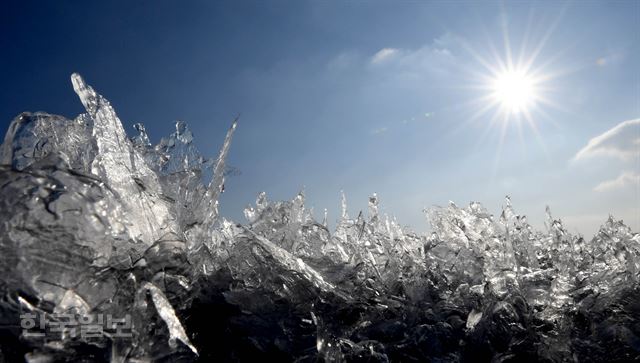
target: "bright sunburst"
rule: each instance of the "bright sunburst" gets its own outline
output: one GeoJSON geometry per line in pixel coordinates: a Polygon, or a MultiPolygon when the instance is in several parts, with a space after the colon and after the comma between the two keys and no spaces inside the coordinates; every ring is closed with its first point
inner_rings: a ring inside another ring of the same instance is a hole
{"type": "Polygon", "coordinates": [[[524,149],[531,133],[546,154],[546,147],[542,136],[539,131],[539,124],[544,120],[555,124],[554,119],[545,111],[550,107],[562,110],[562,106],[552,100],[556,99],[553,94],[557,77],[568,70],[558,70],[556,62],[558,54],[548,54],[543,50],[555,27],[561,20],[564,11],[560,11],[554,23],[549,24],[543,34],[530,33],[532,21],[523,29],[524,33],[513,45],[507,25],[506,14],[502,13],[502,47],[497,47],[489,35],[486,43],[473,45],[463,41],[464,48],[469,52],[474,63],[467,70],[469,88],[474,90],[474,97],[468,104],[471,114],[461,126],[465,126],[480,120],[480,125],[484,129],[477,139],[478,145],[483,143],[492,130],[498,129],[499,137],[495,165],[497,167],[504,142],[509,130],[514,130],[524,149]]]}
{"type": "Polygon", "coordinates": [[[498,103],[505,112],[514,114],[528,111],[530,107],[534,106],[536,101],[537,95],[534,78],[522,70],[508,70],[497,75],[492,83],[492,95],[494,102],[498,103]]]}

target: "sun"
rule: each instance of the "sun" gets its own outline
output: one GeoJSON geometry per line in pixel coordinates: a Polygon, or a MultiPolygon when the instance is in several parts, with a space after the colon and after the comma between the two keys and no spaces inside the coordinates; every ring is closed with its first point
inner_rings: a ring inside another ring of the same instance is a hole
{"type": "Polygon", "coordinates": [[[564,11],[560,11],[555,19],[539,29],[546,29],[542,32],[533,32],[532,25],[538,22],[532,14],[525,28],[519,27],[515,33],[510,33],[507,12],[502,10],[498,33],[485,32],[485,40],[475,37],[468,40],[462,37],[457,38],[468,57],[469,62],[462,69],[461,76],[463,87],[469,91],[467,100],[461,108],[465,111],[464,120],[455,127],[455,131],[478,127],[479,132],[475,140],[476,147],[486,144],[495,145],[496,153],[493,169],[494,173],[498,168],[504,147],[514,148],[518,143],[523,154],[528,152],[530,141],[536,142],[544,153],[549,156],[543,132],[547,130],[549,125],[559,127],[555,111],[568,112],[558,91],[562,89],[560,78],[574,71],[561,61],[563,52],[550,51],[546,46],[557,25],[561,23],[564,11]],[[487,142],[489,137],[498,139],[487,142]],[[496,35],[501,35],[502,44],[496,35]]]}
{"type": "Polygon", "coordinates": [[[497,74],[491,83],[492,97],[494,102],[498,104],[506,112],[510,114],[516,114],[529,111],[536,103],[537,95],[535,84],[535,79],[522,70],[508,70],[497,74]]]}
{"type": "Polygon", "coordinates": [[[570,70],[557,63],[560,57],[560,53],[545,54],[544,49],[556,26],[561,20],[563,12],[559,13],[557,19],[546,27],[546,32],[538,34],[530,31],[531,22],[521,33],[517,42],[513,42],[508,26],[507,15],[504,11],[501,17],[502,47],[487,33],[486,41],[476,40],[475,44],[462,39],[461,44],[468,54],[471,61],[466,68],[466,88],[472,91],[471,96],[466,104],[470,113],[461,127],[477,122],[486,127],[478,142],[483,142],[485,137],[498,126],[501,146],[509,130],[515,129],[523,144],[526,142],[526,126],[540,143],[544,143],[538,129],[538,123],[543,122],[557,123],[547,111],[551,109],[563,110],[564,106],[558,102],[557,87],[557,79],[570,70]]]}

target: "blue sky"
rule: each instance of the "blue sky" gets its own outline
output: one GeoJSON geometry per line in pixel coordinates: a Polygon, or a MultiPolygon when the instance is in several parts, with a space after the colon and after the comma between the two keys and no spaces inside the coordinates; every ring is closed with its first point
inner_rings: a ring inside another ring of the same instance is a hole
{"type": "Polygon", "coordinates": [[[498,215],[505,194],[510,194],[517,212],[528,215],[533,224],[541,227],[546,205],[573,230],[591,235],[610,213],[640,230],[640,122],[628,121],[640,118],[640,2],[531,2],[242,1],[148,2],[8,2],[0,6],[0,121],[4,130],[19,112],[40,110],[72,117],[83,111],[69,81],[70,73],[78,72],[111,102],[132,135],[132,123],[143,122],[155,142],[172,131],[174,120],[185,120],[195,133],[197,145],[204,154],[215,156],[233,117],[242,113],[229,161],[242,173],[229,179],[221,203],[223,214],[242,221],[242,210],[262,190],[272,199],[291,199],[302,187],[319,217],[326,207],[332,220],[337,217],[341,189],[346,193],[352,215],[365,208],[368,195],[377,191],[384,210],[421,232],[428,227],[421,209],[431,206],[480,201],[498,215]],[[502,118],[497,106],[478,116],[478,112],[490,103],[487,77],[506,59],[505,34],[516,59],[521,52],[543,79],[537,93],[548,102],[538,101],[528,123],[521,113],[502,118]]]}

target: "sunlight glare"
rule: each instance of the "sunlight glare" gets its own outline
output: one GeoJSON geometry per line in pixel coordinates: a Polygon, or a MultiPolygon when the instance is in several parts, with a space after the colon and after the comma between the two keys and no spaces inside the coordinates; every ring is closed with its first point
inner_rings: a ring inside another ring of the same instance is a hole
{"type": "Polygon", "coordinates": [[[493,81],[492,87],[494,100],[502,106],[504,110],[510,113],[518,113],[526,111],[534,102],[536,98],[533,79],[523,71],[509,70],[498,75],[493,81]]]}

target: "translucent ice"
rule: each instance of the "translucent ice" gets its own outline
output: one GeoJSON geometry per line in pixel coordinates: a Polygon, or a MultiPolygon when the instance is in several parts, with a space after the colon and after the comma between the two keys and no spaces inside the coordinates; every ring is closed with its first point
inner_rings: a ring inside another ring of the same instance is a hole
{"type": "Polygon", "coordinates": [[[344,193],[334,231],[328,228],[328,211],[321,222],[315,220],[302,191],[288,201],[271,201],[264,192],[245,211],[246,223],[239,224],[219,216],[218,200],[225,187],[226,161],[237,122],[232,122],[217,158],[203,158],[193,143],[193,134],[184,122],[177,122],[175,132],[153,145],[143,124],[136,124],[137,135],[129,138],[109,102],[74,73],[71,82],[87,112],[72,120],[44,113],[22,113],[11,124],[0,149],[0,327],[0,356],[1,361],[258,361],[454,361],[632,361],[640,359],[640,236],[611,216],[592,239],[572,235],[547,208],[546,230],[537,232],[506,198],[501,213],[496,218],[477,201],[461,208],[454,203],[425,211],[433,231],[428,235],[417,234],[382,212],[380,198],[372,193],[366,213],[349,210],[344,193]],[[129,317],[131,334],[122,334],[112,325],[105,325],[102,334],[91,336],[47,329],[43,338],[29,333],[20,317],[27,313],[59,326],[64,316],[87,322],[99,316],[129,317]]]}

